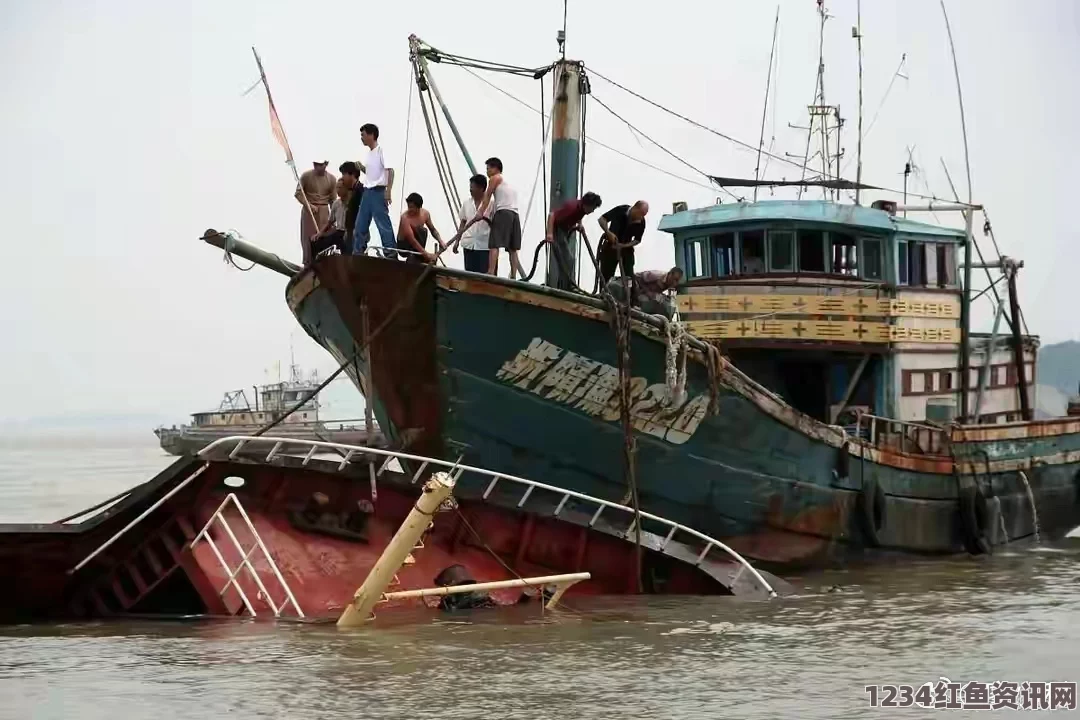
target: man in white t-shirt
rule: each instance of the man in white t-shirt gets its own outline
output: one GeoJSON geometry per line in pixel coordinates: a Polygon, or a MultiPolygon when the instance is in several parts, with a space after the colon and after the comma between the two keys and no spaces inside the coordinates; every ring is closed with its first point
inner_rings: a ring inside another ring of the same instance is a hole
{"type": "Polygon", "coordinates": [[[396,239],[388,210],[392,200],[392,189],[395,173],[385,159],[382,147],[378,144],[379,130],[375,124],[367,123],[361,127],[361,137],[363,144],[370,150],[365,163],[357,163],[364,176],[362,180],[364,189],[357,215],[354,231],[353,254],[362,254],[366,251],[370,238],[370,225],[373,220],[379,232],[385,257],[395,258],[396,239]]]}
{"type": "Polygon", "coordinates": [[[490,232],[490,212],[484,219],[465,230],[468,221],[476,215],[487,187],[487,177],[482,174],[476,174],[469,181],[470,198],[464,201],[460,212],[458,232],[460,237],[453,245],[453,252],[457,253],[459,244],[463,250],[465,270],[472,272],[487,273],[489,268],[489,252],[488,239],[490,232]]]}

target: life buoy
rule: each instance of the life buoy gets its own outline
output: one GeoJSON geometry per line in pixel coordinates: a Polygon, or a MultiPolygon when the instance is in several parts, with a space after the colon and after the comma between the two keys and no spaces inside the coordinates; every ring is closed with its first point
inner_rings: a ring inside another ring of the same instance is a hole
{"type": "Polygon", "coordinates": [[[973,484],[961,489],[959,493],[959,506],[964,534],[964,544],[967,551],[974,555],[991,553],[991,548],[987,535],[990,515],[986,496],[977,484],[973,484]]]}
{"type": "Polygon", "coordinates": [[[862,485],[857,501],[857,512],[860,526],[868,545],[878,548],[881,544],[879,534],[885,525],[886,513],[886,501],[885,494],[875,479],[871,478],[863,478],[862,485]]]}

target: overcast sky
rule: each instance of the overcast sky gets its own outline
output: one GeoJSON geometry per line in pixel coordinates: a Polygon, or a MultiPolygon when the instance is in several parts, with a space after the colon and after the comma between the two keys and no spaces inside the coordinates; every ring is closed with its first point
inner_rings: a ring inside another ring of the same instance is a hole
{"type": "MultiPolygon", "coordinates": [[[[528,66],[544,65],[556,58],[562,0],[469,4],[446,2],[151,2],[131,0],[0,0],[0,154],[7,170],[0,179],[7,271],[0,293],[4,316],[0,419],[63,414],[152,412],[176,418],[217,402],[222,391],[272,379],[293,348],[299,363],[329,373],[335,363],[299,329],[284,303],[285,278],[261,269],[241,274],[197,239],[206,228],[234,228],[251,242],[298,261],[298,211],[291,174],[271,133],[262,90],[241,96],[258,78],[250,47],[258,47],[300,169],[362,156],[358,127],[368,120],[381,125],[383,145],[400,178],[394,208],[408,191],[420,191],[446,237],[452,233],[416,103],[407,123],[410,91],[407,39],[410,32],[449,52],[528,66]],[[412,129],[405,166],[406,126],[412,129]]],[[[1080,337],[1073,309],[1080,241],[1070,192],[1078,164],[1076,121],[1080,107],[1080,6],[1073,0],[949,0],[966,107],[975,200],[987,205],[1002,251],[1026,260],[1020,281],[1025,317],[1044,343],[1080,337]]],[[[776,3],[763,0],[646,3],[570,0],[567,55],[663,104],[754,146],[758,140],[776,3]]],[[[900,189],[908,147],[919,169],[910,189],[952,198],[940,161],[944,158],[963,198],[967,193],[955,83],[939,1],[864,1],[864,182],[900,189]],[[883,96],[905,52],[904,75],[883,96]]],[[[666,267],[674,261],[669,236],[654,229],[673,201],[709,206],[722,194],[592,102],[587,133],[622,152],[693,182],[675,179],[593,144],[587,147],[586,184],[609,205],[646,198],[653,208],[638,267],[666,267]]],[[[436,66],[433,71],[476,162],[497,154],[526,205],[540,155],[541,119],[458,68],[436,66]]],[[[813,0],[782,0],[773,104],[765,139],[778,155],[803,151],[806,108],[812,98],[818,51],[818,21],[813,0]]],[[[717,174],[753,177],[756,155],[655,110],[594,76],[594,96],[698,168],[717,174]]],[[[845,118],[843,175],[854,178],[857,114],[856,0],[831,0],[825,38],[826,102],[839,104],[845,118]]],[[[492,75],[488,80],[537,107],[542,89],[534,80],[492,75]]],[[[528,255],[543,232],[540,192],[525,230],[528,255]]],[[[450,147],[459,192],[466,193],[467,171],[459,153],[450,147]]],[[[790,177],[799,170],[771,160],[765,175],[790,177]]],[[[976,316],[989,326],[989,304],[976,316]]]]}

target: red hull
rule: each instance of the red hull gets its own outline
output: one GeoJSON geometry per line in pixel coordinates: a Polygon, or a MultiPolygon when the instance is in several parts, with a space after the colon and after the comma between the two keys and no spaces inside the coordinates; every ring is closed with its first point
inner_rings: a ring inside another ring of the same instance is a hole
{"type": "MultiPolygon", "coordinates": [[[[366,474],[337,473],[337,462],[314,461],[309,468],[286,467],[296,462],[280,457],[272,464],[215,462],[78,571],[71,570],[199,468],[200,460],[181,460],[102,514],[77,525],[0,526],[0,580],[9,591],[0,603],[0,622],[139,614],[226,615],[247,614],[239,593],[228,585],[228,573],[206,541],[191,543],[230,492],[238,497],[306,618],[337,618],[413,506],[420,487],[397,473],[383,473],[374,498],[366,474]],[[337,537],[297,519],[316,492],[328,499],[320,511],[336,515],[355,509],[359,500],[372,503],[364,528],[365,542],[357,536],[337,537]],[[242,488],[226,486],[226,477],[243,477],[242,488]]],[[[400,569],[398,589],[432,587],[439,572],[456,563],[476,582],[575,572],[591,572],[591,579],[574,586],[567,595],[636,593],[637,550],[632,543],[576,524],[461,499],[458,510],[438,513],[413,562],[400,569]]],[[[674,594],[731,594],[723,584],[693,565],[645,549],[643,563],[646,591],[674,594]]],[[[285,593],[264,556],[257,552],[250,559],[276,605],[284,605],[285,593]]],[[[245,572],[239,582],[258,617],[274,617],[274,612],[245,572]]],[[[210,534],[230,569],[239,565],[239,554],[217,522],[210,534]]],[[[255,543],[249,530],[234,508],[223,513],[245,551],[255,543]]],[[[514,604],[523,594],[517,589],[492,592],[496,604],[514,604]]],[[[424,607],[424,600],[379,605],[379,614],[396,607],[424,607]]],[[[291,605],[281,615],[296,615],[291,605]]]]}

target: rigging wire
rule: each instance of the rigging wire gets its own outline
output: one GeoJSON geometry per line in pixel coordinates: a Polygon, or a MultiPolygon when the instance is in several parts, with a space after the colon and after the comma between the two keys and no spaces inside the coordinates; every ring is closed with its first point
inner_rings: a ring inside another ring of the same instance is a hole
{"type": "MultiPolygon", "coordinates": [[[[411,122],[412,112],[413,88],[410,86],[408,94],[407,117],[404,150],[402,165],[402,173],[401,188],[407,187],[406,182],[407,175],[409,142],[411,135],[411,122]]],[[[410,85],[416,84],[418,89],[419,85],[415,81],[416,68],[414,64],[410,70],[410,85]]]]}
{"type": "MultiPolygon", "coordinates": [[[[684,121],[693,126],[717,136],[745,149],[757,153],[757,148],[751,144],[744,142],[713,128],[702,124],[638,93],[590,68],[590,73],[598,77],[654,107],[684,121]]],[[[786,164],[801,169],[805,168],[803,164],[785,157],[769,152],[764,154],[786,164]]],[[[934,197],[908,192],[908,196],[931,200],[939,199],[934,197]]],[[[877,186],[882,191],[897,194],[901,194],[901,191],[883,186],[877,186]]],[[[967,205],[971,203],[961,203],[967,205]]]]}
{"type": "MultiPolygon", "coordinates": [[[[639,159],[602,142],[588,135],[583,133],[583,138],[624,158],[649,168],[655,171],[686,183],[694,185],[715,192],[716,186],[712,184],[708,184],[684,177],[661,168],[647,161],[639,159]]],[[[467,68],[464,68],[466,72],[505,96],[529,110],[544,115],[541,111],[534,107],[467,68]]],[[[585,160],[582,159],[582,167],[585,160]]]]}
{"type": "MultiPolygon", "coordinates": [[[[543,207],[544,207],[543,220],[546,234],[546,229],[549,215],[547,207],[548,190],[547,185],[547,167],[546,158],[547,146],[546,142],[547,132],[547,126],[545,123],[545,108],[546,98],[544,78],[540,77],[541,101],[541,112],[540,116],[541,124],[542,142],[544,143],[541,150],[541,154],[543,185],[543,207]]],[[[552,246],[548,243],[545,260],[545,275],[551,264],[551,260],[552,246]]],[[[533,200],[530,196],[530,205],[533,200]]],[[[565,15],[564,17],[564,28],[565,26],[565,15]]]]}
{"type": "MultiPolygon", "coordinates": [[[[709,174],[680,157],[640,130],[612,109],[600,99],[594,95],[594,99],[598,104],[625,124],[634,132],[655,145],[670,156],[695,171],[703,175],[708,178],[709,174]]],[[[721,186],[721,189],[737,201],[741,201],[746,198],[740,198],[726,188],[721,186]]]]}

